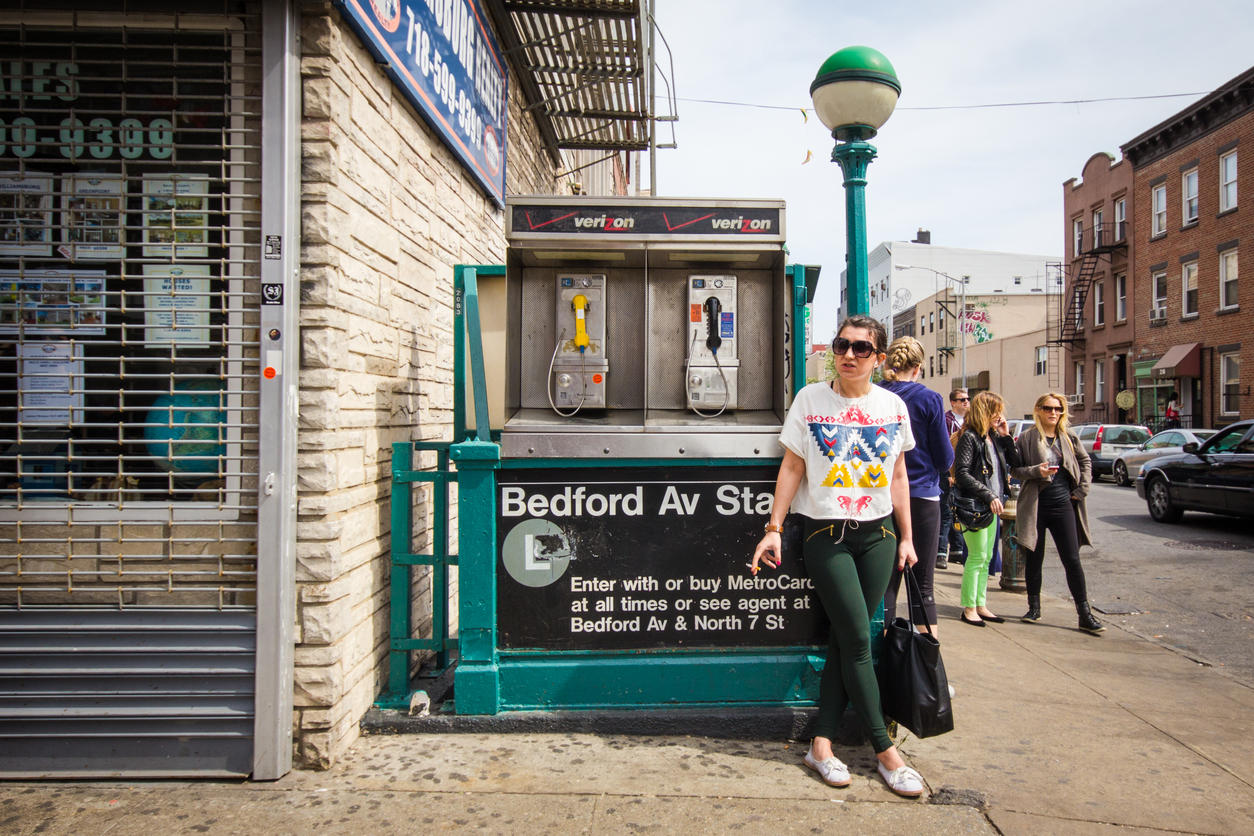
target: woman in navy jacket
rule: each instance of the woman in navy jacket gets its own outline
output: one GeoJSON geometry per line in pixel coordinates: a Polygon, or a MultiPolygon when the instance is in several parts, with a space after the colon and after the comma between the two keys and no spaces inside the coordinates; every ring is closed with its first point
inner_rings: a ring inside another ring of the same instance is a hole
{"type": "MultiPolygon", "coordinates": [[[[922,601],[910,614],[911,624],[928,625],[935,636],[938,622],[933,589],[941,516],[941,494],[940,479],[946,478],[953,462],[953,450],[946,427],[942,396],[917,382],[924,357],[923,346],[913,337],[906,336],[893,341],[888,348],[881,385],[901,398],[906,404],[916,446],[904,454],[909,478],[912,539],[918,561],[913,570],[920,587],[922,601]]],[[[886,625],[893,621],[902,571],[897,568],[892,576],[884,598],[886,625]]]]}

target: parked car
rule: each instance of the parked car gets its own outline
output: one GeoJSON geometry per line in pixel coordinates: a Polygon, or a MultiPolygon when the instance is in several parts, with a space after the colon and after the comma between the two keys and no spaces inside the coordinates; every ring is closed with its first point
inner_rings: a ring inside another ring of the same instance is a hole
{"type": "Polygon", "coordinates": [[[1147,428],[1138,425],[1122,424],[1082,424],[1074,426],[1073,430],[1091,458],[1093,479],[1097,480],[1100,475],[1112,474],[1114,461],[1121,455],[1134,449],[1149,439],[1150,434],[1147,428]]]}
{"type": "Polygon", "coordinates": [[[1115,483],[1122,486],[1131,486],[1145,463],[1158,456],[1180,453],[1184,445],[1191,442],[1200,444],[1215,434],[1216,429],[1177,429],[1165,430],[1156,434],[1139,446],[1118,456],[1113,463],[1112,474],[1115,483]]]}
{"type": "Polygon", "coordinates": [[[1007,424],[1011,437],[1017,440],[1018,436],[1024,431],[1034,425],[1034,421],[1030,419],[1008,419],[1007,424]]]}
{"type": "Polygon", "coordinates": [[[1146,500],[1150,516],[1158,522],[1178,522],[1184,510],[1197,510],[1244,517],[1254,517],[1254,419],[1247,419],[1222,428],[1200,445],[1193,442],[1187,443],[1180,454],[1157,457],[1144,464],[1135,482],[1138,495],[1146,500]]]}

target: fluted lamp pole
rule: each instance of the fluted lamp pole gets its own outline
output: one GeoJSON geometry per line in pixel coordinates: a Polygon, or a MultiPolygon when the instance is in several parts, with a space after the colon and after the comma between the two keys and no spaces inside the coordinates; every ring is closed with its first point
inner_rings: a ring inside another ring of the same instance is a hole
{"type": "Polygon", "coordinates": [[[901,89],[894,68],[883,54],[867,46],[850,46],[833,53],[821,66],[810,90],[815,111],[836,141],[830,158],[842,168],[846,201],[847,278],[845,291],[847,314],[869,314],[869,295],[865,197],[867,167],[876,155],[876,148],[867,142],[890,117],[896,105],[901,89]]]}

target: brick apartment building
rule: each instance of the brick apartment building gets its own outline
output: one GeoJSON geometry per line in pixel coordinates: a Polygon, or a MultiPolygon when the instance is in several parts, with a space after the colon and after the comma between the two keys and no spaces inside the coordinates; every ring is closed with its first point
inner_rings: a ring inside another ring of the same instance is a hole
{"type": "Polygon", "coordinates": [[[1249,335],[1254,296],[1238,279],[1238,252],[1254,244],[1254,214],[1239,207],[1242,192],[1248,203],[1254,195],[1248,159],[1243,170],[1239,163],[1240,144],[1254,144],[1254,67],[1202,99],[1122,145],[1124,161],[1111,165],[1109,156],[1097,155],[1084,166],[1084,184],[1064,183],[1067,225],[1068,283],[1059,337],[1073,348],[1066,384],[1077,403],[1077,421],[1126,419],[1157,425],[1170,394],[1178,394],[1182,421],[1187,426],[1221,426],[1254,413],[1249,377],[1254,367],[1254,338],[1249,335]],[[1123,412],[1114,405],[1112,395],[1125,388],[1136,391],[1135,404],[1123,412]],[[1119,199],[1126,192],[1127,242],[1119,241],[1119,199]],[[1131,167],[1131,189],[1120,185],[1131,167]]]}
{"type": "Polygon", "coordinates": [[[1072,350],[1067,371],[1068,391],[1073,394],[1073,418],[1075,422],[1092,421],[1135,420],[1136,409],[1122,410],[1115,404],[1116,394],[1132,385],[1129,359],[1138,326],[1128,277],[1130,256],[1129,229],[1133,168],[1126,160],[1115,161],[1111,155],[1100,151],[1086,162],[1079,182],[1074,177],[1063,184],[1066,219],[1065,269],[1073,288],[1087,276],[1088,290],[1086,301],[1075,297],[1064,313],[1061,338],[1072,350]]]}

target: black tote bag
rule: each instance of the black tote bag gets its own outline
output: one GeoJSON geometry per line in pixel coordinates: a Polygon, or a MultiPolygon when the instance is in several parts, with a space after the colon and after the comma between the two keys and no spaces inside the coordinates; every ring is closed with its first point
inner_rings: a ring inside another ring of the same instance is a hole
{"type": "MultiPolygon", "coordinates": [[[[884,714],[920,738],[935,736],[953,730],[954,724],[946,674],[941,656],[939,642],[930,632],[918,633],[908,618],[896,617],[888,627],[880,655],[877,672],[884,714]]],[[[904,572],[908,601],[912,594],[917,601],[922,597],[910,566],[904,572]]],[[[908,603],[907,614],[914,609],[908,603]]]]}

